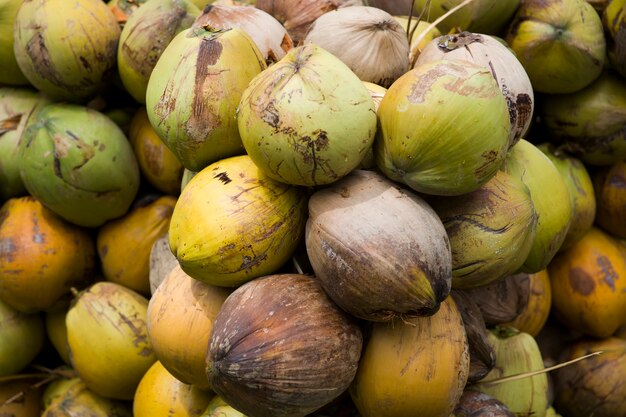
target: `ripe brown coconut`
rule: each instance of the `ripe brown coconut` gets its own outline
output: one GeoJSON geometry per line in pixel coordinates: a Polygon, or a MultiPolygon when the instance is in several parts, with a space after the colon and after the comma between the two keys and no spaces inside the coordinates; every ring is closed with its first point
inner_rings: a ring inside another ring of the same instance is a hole
{"type": "Polygon", "coordinates": [[[425,201],[410,190],[399,187],[390,180],[373,171],[357,170],[332,186],[315,192],[309,200],[309,215],[305,237],[308,256],[317,277],[327,293],[340,307],[356,317],[374,321],[387,321],[397,316],[406,317],[433,315],[450,292],[452,263],[449,242],[443,224],[435,212],[425,201]]]}
{"type": "Polygon", "coordinates": [[[362,333],[355,320],[337,307],[324,292],[316,279],[296,274],[277,274],[256,279],[237,288],[224,303],[214,325],[207,357],[207,374],[212,389],[234,408],[252,417],[304,416],[329,403],[346,390],[355,376],[362,346],[362,333]]]}

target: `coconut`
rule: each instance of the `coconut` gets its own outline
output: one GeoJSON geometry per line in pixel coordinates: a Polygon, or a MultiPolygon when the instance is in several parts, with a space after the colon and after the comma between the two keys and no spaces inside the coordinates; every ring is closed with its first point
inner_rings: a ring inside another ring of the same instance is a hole
{"type": "Polygon", "coordinates": [[[434,21],[450,11],[454,8],[460,6],[461,8],[450,14],[438,24],[438,28],[444,33],[448,33],[454,29],[458,29],[487,34],[498,34],[504,29],[511,19],[521,2],[520,0],[475,0],[462,6],[464,0],[415,0],[414,13],[418,15],[424,12],[424,19],[430,22],[434,21]]]}
{"type": "Polygon", "coordinates": [[[131,417],[132,415],[126,404],[101,396],[90,390],[82,380],[76,378],[60,390],[56,396],[44,410],[42,417],[66,417],[73,416],[106,417],[112,416],[119,417],[131,417]]]}
{"type": "Polygon", "coordinates": [[[621,161],[609,166],[603,167],[593,173],[593,182],[597,204],[597,212],[595,218],[596,224],[608,233],[622,239],[626,239],[626,226],[623,221],[626,214],[626,162],[621,161]]]}
{"type": "Polygon", "coordinates": [[[170,247],[184,271],[192,277],[212,285],[225,286],[236,286],[251,279],[275,272],[291,257],[303,236],[307,210],[307,197],[304,190],[275,181],[265,175],[252,161],[249,157],[244,155],[225,159],[210,165],[194,176],[182,192],[172,215],[169,232],[170,247]]]}
{"type": "Polygon", "coordinates": [[[432,316],[411,318],[404,321],[397,320],[387,323],[375,323],[367,340],[355,379],[351,385],[349,392],[362,417],[392,417],[413,415],[417,409],[421,417],[449,416],[462,394],[469,372],[469,354],[466,336],[460,314],[453,300],[449,297],[443,302],[439,311],[432,316]]]}
{"type": "Polygon", "coordinates": [[[246,32],[256,44],[259,50],[264,57],[268,66],[282,59],[287,52],[294,47],[293,42],[287,31],[273,16],[258,8],[250,6],[243,6],[214,4],[206,7],[203,12],[194,23],[195,27],[209,26],[218,29],[240,28],[246,32]]]}
{"type": "Polygon", "coordinates": [[[519,281],[518,288],[521,288],[521,295],[526,295],[527,299],[522,304],[522,309],[515,319],[501,324],[506,327],[513,327],[522,332],[527,333],[534,337],[539,333],[547,321],[550,313],[552,304],[551,285],[547,270],[543,270],[533,274],[527,274],[523,273],[517,274],[504,279],[519,281]]]}
{"type": "Polygon", "coordinates": [[[380,124],[379,135],[374,151],[378,167],[392,180],[404,183],[419,192],[440,195],[459,195],[474,191],[493,177],[504,161],[509,142],[510,126],[507,104],[490,70],[469,62],[440,60],[420,65],[399,78],[387,91],[378,110],[380,124]]]}
{"type": "Polygon", "coordinates": [[[485,378],[474,385],[473,388],[489,395],[504,403],[514,415],[521,416],[526,415],[530,416],[545,417],[548,406],[548,379],[546,373],[541,373],[521,379],[497,383],[489,383],[500,378],[527,372],[544,370],[542,355],[534,338],[526,333],[520,332],[512,328],[495,328],[489,334],[489,339],[495,350],[496,358],[496,365],[485,378]]]}
{"type": "Polygon", "coordinates": [[[493,37],[477,33],[463,32],[459,34],[443,36],[433,40],[423,48],[417,60],[416,65],[440,59],[455,60],[464,60],[473,62],[491,71],[505,98],[508,106],[511,129],[509,140],[509,148],[519,141],[527,132],[531,123],[534,109],[534,96],[531,82],[522,65],[509,48],[493,37]]]}
{"type": "Polygon", "coordinates": [[[410,191],[401,189],[378,173],[358,170],[331,186],[315,192],[309,200],[309,217],[306,228],[306,248],[310,262],[317,278],[331,298],[343,309],[356,317],[376,321],[388,321],[397,316],[404,318],[434,314],[449,293],[451,268],[450,248],[447,236],[440,219],[425,201],[410,191]]]}
{"type": "Polygon", "coordinates": [[[132,14],[121,33],[117,50],[117,66],[121,81],[126,89],[133,98],[140,103],[146,103],[146,91],[150,76],[156,64],[166,47],[178,33],[190,27],[196,17],[200,14],[200,10],[187,0],[153,0],[132,14]]]}
{"type": "Polygon", "coordinates": [[[37,108],[45,104],[47,100],[35,92],[29,89],[21,89],[5,87],[0,87],[0,201],[28,194],[20,175],[18,159],[19,141],[28,121],[37,108]]]}
{"type": "Polygon", "coordinates": [[[304,44],[311,43],[316,44],[337,57],[349,67],[361,80],[375,83],[386,88],[409,69],[409,45],[405,31],[395,19],[388,13],[374,7],[354,6],[325,13],[315,20],[304,39],[304,44]]]}
{"type": "Polygon", "coordinates": [[[70,362],[69,352],[67,344],[67,329],[65,321],[66,315],[69,307],[63,307],[45,312],[45,327],[48,338],[56,351],[65,364],[70,365],[71,361],[70,362]]]}
{"type": "Polygon", "coordinates": [[[526,70],[535,91],[546,93],[571,93],[582,89],[595,80],[600,74],[604,65],[606,47],[603,27],[600,17],[591,5],[584,0],[558,0],[547,2],[543,0],[529,0],[521,2],[505,38],[526,70]]]}
{"type": "Polygon", "coordinates": [[[155,241],[150,251],[149,270],[150,291],[153,295],[157,289],[165,278],[174,268],[178,266],[178,262],[176,258],[172,253],[169,247],[169,237],[167,232],[155,241]]]}
{"type": "Polygon", "coordinates": [[[552,289],[552,307],[561,321],[571,328],[591,336],[602,338],[611,336],[618,328],[626,323],[626,272],[626,262],[623,245],[606,233],[594,227],[569,249],[556,256],[548,268],[552,289]]]}
{"type": "Polygon", "coordinates": [[[498,171],[495,176],[477,190],[460,196],[432,198],[427,199],[443,223],[450,241],[452,256],[452,287],[461,289],[481,286],[500,279],[517,271],[526,261],[534,241],[537,223],[537,217],[529,190],[521,180],[503,171],[498,171]]]}
{"type": "Polygon", "coordinates": [[[187,169],[198,171],[210,164],[224,158],[245,153],[237,127],[236,110],[243,92],[254,77],[266,68],[265,61],[253,40],[242,30],[237,28],[221,30],[208,27],[202,28],[190,28],[179,33],[169,44],[161,56],[150,77],[146,93],[146,103],[148,116],[152,125],[164,142],[187,169]]]}
{"type": "Polygon", "coordinates": [[[506,161],[505,171],[521,180],[528,188],[537,216],[537,223],[536,232],[529,255],[522,267],[522,271],[533,273],[544,269],[560,248],[566,236],[573,217],[573,211],[569,192],[566,184],[561,174],[548,157],[535,146],[522,138],[510,151],[506,161]]]}
{"type": "Polygon", "coordinates": [[[209,387],[205,372],[205,358],[210,335],[216,317],[222,305],[230,293],[227,289],[213,286],[194,279],[183,272],[179,267],[175,267],[165,278],[150,300],[148,310],[147,328],[150,341],[156,356],[165,369],[184,384],[192,384],[201,389],[208,389],[209,387]]]}
{"type": "Polygon", "coordinates": [[[453,414],[454,417],[515,417],[515,416],[504,403],[484,393],[470,389],[463,392],[463,394],[455,407],[453,414]]]}
{"type": "Polygon", "coordinates": [[[99,229],[97,237],[97,247],[104,277],[109,281],[118,283],[145,295],[150,294],[149,270],[150,266],[150,252],[155,241],[168,231],[171,217],[177,200],[170,196],[163,196],[145,205],[134,208],[121,218],[110,221],[99,229]]]}
{"type": "Polygon", "coordinates": [[[18,65],[25,76],[35,87],[51,97],[59,100],[84,101],[94,96],[105,87],[114,73],[118,40],[120,35],[120,29],[115,17],[105,3],[99,0],[78,0],[71,2],[64,0],[32,0],[23,2],[16,17],[14,29],[15,40],[14,50],[18,65]]]}
{"type": "Polygon", "coordinates": [[[78,295],[66,316],[67,336],[72,366],[90,390],[97,394],[112,399],[129,400],[133,398],[136,388],[144,374],[156,360],[147,334],[146,323],[148,300],[134,291],[115,283],[99,282],[78,295]]]}
{"type": "Polygon", "coordinates": [[[219,396],[215,396],[210,402],[202,417],[245,417],[247,416],[238,411],[229,405],[219,396]]]}
{"type": "Polygon", "coordinates": [[[22,73],[17,63],[13,47],[14,41],[13,27],[19,8],[24,0],[0,0],[0,85],[28,85],[29,81],[22,73]]]}
{"type": "Polygon", "coordinates": [[[184,168],[180,162],[172,152],[166,146],[155,131],[150,124],[145,108],[142,107],[136,111],[131,121],[128,138],[133,148],[141,172],[144,178],[152,185],[163,193],[176,196],[180,193],[180,187],[184,168]]]}
{"type": "Polygon", "coordinates": [[[293,49],[280,61],[263,72],[253,80],[243,94],[237,116],[239,130],[245,149],[255,163],[271,178],[289,184],[311,186],[328,184],[340,179],[358,166],[372,145],[376,129],[376,113],[374,104],[368,91],[359,79],[342,61],[318,46],[308,44],[293,49]]]}
{"type": "Polygon", "coordinates": [[[257,0],[255,6],[273,16],[283,25],[290,35],[294,43],[298,44],[304,39],[309,28],[316,19],[323,14],[341,7],[363,5],[363,0],[300,0],[296,1],[290,0],[257,0]]]}
{"type": "Polygon", "coordinates": [[[540,109],[541,119],[557,149],[575,156],[587,165],[610,165],[626,158],[626,99],[626,87],[623,82],[623,78],[611,72],[605,71],[593,83],[581,90],[570,94],[544,95],[540,109]]]}
{"type": "Polygon", "coordinates": [[[214,395],[210,392],[202,391],[191,385],[184,384],[168,372],[158,360],[152,366],[141,379],[134,396],[133,403],[133,417],[173,416],[200,417],[214,395]]]}
{"type": "Polygon", "coordinates": [[[21,176],[28,191],[46,206],[66,220],[81,226],[94,227],[126,213],[139,188],[139,170],[131,147],[122,130],[111,120],[101,113],[82,106],[65,104],[49,104],[40,110],[25,131],[21,140],[19,159],[21,176]]]}
{"type": "MultiPolygon", "coordinates": [[[[565,182],[570,196],[573,212],[571,222],[564,240],[559,250],[563,250],[569,248],[584,235],[592,226],[596,217],[596,199],[591,178],[585,166],[580,160],[565,153],[548,144],[542,144],[537,147],[549,158],[560,173],[565,182]]],[[[599,220],[603,217],[599,215],[599,220]]]]}
{"type": "Polygon", "coordinates": [[[39,314],[30,314],[19,312],[1,300],[0,301],[0,377],[10,375],[19,372],[28,365],[37,355],[43,346],[45,331],[42,318],[39,314]]]}
{"type": "Polygon", "coordinates": [[[330,402],[347,389],[356,373],[362,346],[362,333],[355,320],[337,307],[324,292],[317,280],[302,274],[269,275],[251,281],[237,288],[225,301],[215,321],[208,350],[206,370],[211,388],[234,408],[246,414],[261,417],[304,416],[330,402]]]}
{"type": "Polygon", "coordinates": [[[495,353],[493,348],[488,341],[488,331],[477,300],[472,297],[472,293],[467,291],[452,290],[451,295],[461,315],[468,342],[470,359],[468,383],[473,383],[485,377],[495,365],[495,353]]]}
{"type": "Polygon", "coordinates": [[[604,417],[624,415],[626,411],[626,404],[624,400],[626,396],[626,380],[624,376],[626,372],[626,340],[615,338],[608,338],[601,340],[585,340],[574,343],[564,352],[563,360],[570,360],[599,351],[603,353],[558,370],[556,374],[555,403],[559,410],[568,416],[575,417],[591,416],[604,417]]]}
{"type": "Polygon", "coordinates": [[[0,298],[18,310],[26,312],[34,312],[51,308],[74,287],[80,288],[86,285],[95,266],[95,249],[93,240],[87,231],[64,221],[32,197],[21,197],[8,200],[0,209],[0,294],[0,298]]]}
{"type": "Polygon", "coordinates": [[[487,326],[491,327],[515,320],[524,310],[528,304],[530,287],[528,284],[528,274],[521,273],[508,276],[495,281],[489,284],[456,292],[460,293],[464,293],[476,303],[487,326]]]}

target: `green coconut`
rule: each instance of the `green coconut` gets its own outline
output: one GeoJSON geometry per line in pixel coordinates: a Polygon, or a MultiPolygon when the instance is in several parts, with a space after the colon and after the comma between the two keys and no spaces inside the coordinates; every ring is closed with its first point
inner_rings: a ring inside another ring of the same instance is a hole
{"type": "Polygon", "coordinates": [[[0,0],[0,85],[26,85],[30,83],[18,66],[13,48],[14,41],[13,28],[14,24],[19,8],[24,0],[0,0]]]}
{"type": "Polygon", "coordinates": [[[569,93],[577,91],[587,86],[599,76],[604,66],[606,47],[603,25],[598,14],[591,5],[584,0],[527,0],[522,2],[505,38],[526,70],[536,92],[553,93],[569,93]]]}
{"type": "Polygon", "coordinates": [[[564,250],[570,247],[584,236],[592,228],[596,214],[596,199],[594,191],[594,187],[590,175],[585,166],[579,159],[559,151],[554,147],[544,143],[537,147],[549,158],[560,173],[566,184],[571,200],[573,212],[572,220],[567,233],[560,250],[564,250]]]}
{"type": "Polygon", "coordinates": [[[29,119],[37,107],[48,102],[34,90],[5,87],[0,87],[0,201],[28,194],[20,176],[18,160],[19,141],[29,119]]]}
{"type": "Polygon", "coordinates": [[[189,28],[200,13],[199,9],[187,0],[152,0],[134,12],[128,19],[121,33],[117,54],[117,66],[122,83],[131,96],[140,103],[145,103],[147,86],[151,73],[164,50],[175,36],[183,30],[189,28]]]}
{"type": "MultiPolygon", "coordinates": [[[[443,33],[447,33],[456,28],[484,34],[497,34],[509,23],[520,3],[520,0],[475,0],[456,11],[440,22],[437,26],[443,33]]],[[[415,0],[414,5],[414,14],[418,15],[427,7],[424,17],[426,21],[431,22],[445,14],[453,8],[463,3],[463,0],[415,0]]],[[[403,12],[408,14],[408,9],[403,12]]]]}
{"type": "Polygon", "coordinates": [[[159,136],[187,169],[199,171],[206,166],[223,158],[246,153],[237,129],[236,110],[243,92],[254,77],[266,68],[266,63],[257,46],[245,32],[238,28],[218,30],[207,27],[186,29],[178,34],[162,53],[150,77],[146,93],[146,106],[150,122],[159,136]]]}
{"type": "Polygon", "coordinates": [[[529,255],[521,268],[523,272],[532,273],[538,272],[545,268],[560,248],[566,236],[573,217],[573,210],[569,191],[565,181],[559,171],[548,157],[535,146],[523,139],[513,146],[506,160],[504,170],[521,180],[528,188],[538,218],[536,232],[529,255]]]}
{"type": "Polygon", "coordinates": [[[504,161],[509,144],[510,126],[508,106],[490,70],[466,61],[436,60],[416,67],[398,79],[388,90],[381,102],[378,111],[380,126],[374,151],[378,167],[392,180],[404,183],[419,192],[438,195],[460,195],[474,191],[493,177],[504,161]]]}
{"type": "Polygon", "coordinates": [[[28,80],[40,90],[55,99],[74,101],[84,101],[95,95],[105,87],[114,73],[117,47],[120,29],[114,15],[102,0],[30,0],[24,2],[17,15],[14,33],[15,37],[14,50],[18,65],[28,80]]]}
{"type": "Polygon", "coordinates": [[[288,184],[311,186],[328,184],[338,180],[356,168],[365,157],[374,140],[377,120],[374,102],[361,80],[338,58],[314,44],[308,44],[293,49],[280,60],[254,79],[243,94],[237,117],[241,137],[246,150],[254,162],[271,178],[288,184]]]}
{"type": "Polygon", "coordinates": [[[69,222],[82,226],[95,227],[110,219],[122,216],[129,208],[138,190],[139,184],[139,169],[129,142],[116,124],[101,113],[79,105],[61,104],[50,104],[41,109],[25,131],[20,146],[19,160],[21,177],[28,191],[46,206],[69,222]]]}
{"type": "Polygon", "coordinates": [[[247,155],[229,158],[213,163],[195,175],[182,191],[172,215],[169,231],[170,248],[184,271],[192,277],[212,285],[225,286],[237,286],[251,279],[272,273],[289,260],[303,236],[307,211],[307,196],[303,189],[271,180],[247,155]]]}
{"type": "Polygon", "coordinates": [[[31,314],[19,312],[0,300],[0,377],[17,373],[27,366],[36,356],[42,348],[45,336],[44,322],[40,314],[31,314]]]}
{"type": "Polygon", "coordinates": [[[563,94],[545,95],[541,103],[541,118],[549,133],[552,141],[558,149],[574,155],[587,165],[610,165],[626,158],[626,85],[623,78],[617,74],[606,70],[600,75],[598,79],[582,90],[569,94],[563,94]]]}
{"type": "Polygon", "coordinates": [[[461,196],[432,198],[428,200],[441,219],[449,237],[452,256],[452,288],[470,288],[484,285],[516,272],[527,259],[534,241],[537,223],[537,217],[528,187],[518,178],[499,170],[493,178],[477,190],[461,196]]]}

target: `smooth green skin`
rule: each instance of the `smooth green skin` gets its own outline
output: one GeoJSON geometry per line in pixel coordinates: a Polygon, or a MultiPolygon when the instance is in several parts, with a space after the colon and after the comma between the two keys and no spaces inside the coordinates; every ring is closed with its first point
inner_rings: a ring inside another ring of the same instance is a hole
{"type": "Polygon", "coordinates": [[[0,300],[0,376],[5,376],[17,373],[27,366],[37,355],[43,346],[45,331],[42,317],[38,314],[28,314],[19,312],[0,300]]]}
{"type": "Polygon", "coordinates": [[[521,268],[522,272],[533,273],[538,272],[545,268],[560,248],[566,236],[573,217],[573,210],[567,184],[558,170],[547,156],[535,146],[522,138],[510,151],[504,168],[508,173],[521,179],[524,184],[528,187],[538,218],[536,233],[529,255],[521,268]]]}
{"type": "Polygon", "coordinates": [[[547,93],[571,93],[582,89],[595,80],[600,74],[604,65],[606,49],[603,27],[600,17],[591,5],[584,0],[556,0],[548,2],[543,0],[529,0],[522,3],[513,22],[509,28],[506,39],[524,67],[535,91],[547,93]]]}
{"type": "Polygon", "coordinates": [[[428,200],[442,220],[450,240],[452,255],[452,287],[463,289],[481,286],[513,274],[522,266],[530,252],[536,233],[537,218],[528,188],[521,180],[500,170],[493,178],[476,191],[462,196],[437,198],[428,200]]]}
{"type": "Polygon", "coordinates": [[[201,417],[246,417],[246,415],[238,411],[229,405],[219,396],[215,396],[209,403],[207,410],[203,413],[201,417]]]}
{"type": "Polygon", "coordinates": [[[28,79],[24,76],[17,63],[13,49],[14,40],[13,31],[14,22],[19,8],[23,0],[0,0],[0,85],[29,85],[28,79]]]}
{"type": "Polygon", "coordinates": [[[196,18],[201,13],[199,9],[187,0],[151,0],[130,15],[121,33],[117,54],[117,62],[119,74],[122,82],[129,94],[139,103],[145,103],[148,82],[153,69],[166,47],[179,32],[190,27],[196,18]]]}
{"type": "MultiPolygon", "coordinates": [[[[476,0],[457,11],[441,22],[438,27],[443,33],[447,33],[452,29],[458,27],[462,29],[477,33],[488,34],[498,34],[506,25],[512,17],[520,3],[520,0],[476,0]]],[[[461,4],[464,0],[430,0],[429,8],[424,20],[430,22],[441,16],[452,8],[461,4]]],[[[427,4],[429,0],[415,0],[414,5],[414,15],[419,15],[427,4]]],[[[408,16],[408,9],[406,13],[408,16]]]]}
{"type": "Polygon", "coordinates": [[[14,29],[14,51],[17,62],[24,75],[37,89],[55,99],[79,102],[87,100],[97,93],[105,86],[115,67],[117,45],[120,34],[120,29],[115,17],[106,4],[99,0],[33,0],[24,3],[17,14],[14,29]]]}
{"type": "Polygon", "coordinates": [[[254,42],[245,32],[237,28],[215,31],[198,28],[181,31],[170,43],[160,57],[150,77],[146,93],[146,107],[150,123],[169,149],[175,154],[185,168],[197,171],[212,163],[224,158],[245,153],[237,127],[236,110],[242,94],[252,79],[266,68],[265,60],[254,42]]]}
{"type": "Polygon", "coordinates": [[[328,52],[312,44],[308,44],[293,49],[280,60],[254,79],[243,94],[237,116],[239,130],[245,149],[255,163],[271,178],[292,185],[314,186],[332,183],[345,176],[359,165],[372,145],[377,127],[375,104],[363,82],[340,60],[328,52]]]}
{"type": "Polygon", "coordinates": [[[68,221],[80,226],[93,227],[99,226],[108,220],[121,216],[126,213],[138,190],[140,181],[138,165],[129,142],[116,124],[101,113],[78,105],[60,104],[50,104],[42,109],[25,131],[20,146],[19,162],[21,175],[27,190],[47,207],[68,221]]]}
{"type": "MultiPolygon", "coordinates": [[[[531,335],[512,329],[496,329],[488,332],[487,340],[494,348],[496,357],[495,368],[483,379],[486,381],[505,376],[510,376],[532,371],[536,371],[544,369],[542,354],[535,340],[531,335]]],[[[474,388],[497,399],[506,405],[514,415],[519,416],[545,417],[548,409],[548,381],[546,373],[541,373],[534,376],[504,383],[490,385],[477,383],[474,388]]]]}
{"type": "Polygon", "coordinates": [[[505,99],[489,70],[468,62],[440,60],[420,65],[399,78],[389,89],[382,100],[378,110],[380,125],[374,151],[378,167],[391,179],[403,183],[420,192],[437,195],[460,195],[476,190],[493,176],[503,163],[509,143],[510,127],[508,108],[505,99]]]}
{"type": "Polygon", "coordinates": [[[555,143],[565,150],[577,156],[584,162],[590,165],[610,165],[626,158],[626,87],[621,76],[608,72],[603,72],[598,79],[584,89],[570,94],[556,95],[545,95],[542,100],[541,115],[543,121],[555,143]]]}
{"type": "Polygon", "coordinates": [[[37,106],[47,102],[34,90],[5,87],[0,87],[0,201],[5,201],[10,198],[26,195],[27,191],[20,176],[18,154],[20,138],[30,116],[37,106]]]}
{"type": "Polygon", "coordinates": [[[561,175],[564,180],[568,190],[571,200],[573,212],[571,223],[565,238],[561,246],[560,251],[564,250],[570,247],[584,236],[591,228],[594,222],[596,214],[596,199],[593,184],[590,176],[584,164],[578,159],[558,151],[548,144],[544,143],[537,147],[550,159],[561,175]]]}

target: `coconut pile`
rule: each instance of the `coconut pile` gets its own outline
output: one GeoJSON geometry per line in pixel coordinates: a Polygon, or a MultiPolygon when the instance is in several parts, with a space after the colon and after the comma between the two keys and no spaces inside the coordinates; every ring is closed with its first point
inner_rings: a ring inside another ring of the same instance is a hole
{"type": "Polygon", "coordinates": [[[626,0],[0,0],[0,416],[23,417],[224,417],[626,417],[626,0]]]}

